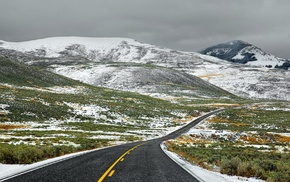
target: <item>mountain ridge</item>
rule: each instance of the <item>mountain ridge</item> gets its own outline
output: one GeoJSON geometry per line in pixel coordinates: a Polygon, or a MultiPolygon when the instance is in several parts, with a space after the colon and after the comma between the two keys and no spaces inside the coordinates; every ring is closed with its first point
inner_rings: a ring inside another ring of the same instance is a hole
{"type": "Polygon", "coordinates": [[[101,37],[97,38],[83,37],[50,37],[52,38],[39,39],[30,41],[18,42],[8,42],[2,41],[1,47],[4,49],[13,50],[24,53],[32,53],[37,56],[43,57],[47,57],[51,58],[72,56],[72,57],[77,55],[91,60],[98,61],[106,61],[110,57],[122,56],[123,60],[129,59],[137,55],[136,53],[146,54],[148,52],[142,52],[141,47],[150,48],[152,47],[157,48],[149,44],[140,43],[133,39],[125,38],[109,38],[101,37]],[[122,48],[123,52],[118,52],[119,55],[115,55],[115,50],[122,48]],[[128,46],[130,43],[131,47],[128,46]],[[95,51],[98,50],[98,52],[95,51]]]}

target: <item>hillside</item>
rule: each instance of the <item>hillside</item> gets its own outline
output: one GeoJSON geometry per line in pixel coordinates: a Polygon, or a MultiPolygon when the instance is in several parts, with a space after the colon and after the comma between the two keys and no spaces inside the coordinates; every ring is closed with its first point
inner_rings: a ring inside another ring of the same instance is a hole
{"type": "Polygon", "coordinates": [[[17,61],[9,59],[2,57],[0,57],[0,79],[2,83],[7,83],[19,86],[41,86],[45,87],[60,86],[74,86],[81,85],[81,83],[77,83],[76,81],[49,72],[29,66],[23,64],[17,61]]]}
{"type": "MultiPolygon", "coordinates": [[[[111,88],[125,90],[129,90],[134,87],[136,91],[144,93],[148,88],[136,89],[135,85],[126,84],[122,86],[116,82],[122,83],[123,77],[125,81],[128,75],[134,76],[136,67],[126,68],[126,63],[143,65],[143,70],[149,71],[147,75],[153,70],[158,69],[148,69],[149,65],[169,68],[179,71],[199,77],[229,92],[243,97],[256,98],[262,98],[284,100],[290,100],[290,93],[289,72],[282,69],[269,69],[265,67],[260,67],[242,64],[237,64],[210,56],[192,52],[183,52],[138,42],[134,40],[125,38],[93,38],[71,37],[55,37],[24,42],[14,43],[2,41],[0,48],[0,54],[20,60],[28,64],[38,66],[56,73],[73,78],[92,85],[105,86],[111,88]],[[113,64],[125,64],[118,72],[113,64]],[[105,75],[110,75],[107,80],[101,82],[100,79],[105,75]],[[111,71],[115,70],[118,75],[111,71]]],[[[175,74],[180,74],[180,72],[176,72],[175,74]]]]}
{"type": "Polygon", "coordinates": [[[186,123],[201,112],[212,110],[216,108],[215,106],[197,106],[190,105],[192,102],[188,99],[188,105],[175,103],[130,92],[117,91],[104,88],[90,86],[34,67],[26,65],[4,57],[0,57],[0,123],[0,163],[30,163],[51,157],[82,150],[94,148],[126,142],[139,140],[156,137],[186,123]]]}
{"type": "Polygon", "coordinates": [[[138,92],[141,93],[162,93],[172,95],[179,95],[186,94],[195,97],[222,97],[220,96],[231,97],[231,94],[197,77],[177,70],[148,64],[126,63],[119,63],[109,62],[111,63],[101,64],[100,63],[94,64],[92,63],[88,66],[81,66],[77,65],[71,66],[65,66],[57,67],[54,72],[92,85],[105,87],[114,89],[138,92]]]}

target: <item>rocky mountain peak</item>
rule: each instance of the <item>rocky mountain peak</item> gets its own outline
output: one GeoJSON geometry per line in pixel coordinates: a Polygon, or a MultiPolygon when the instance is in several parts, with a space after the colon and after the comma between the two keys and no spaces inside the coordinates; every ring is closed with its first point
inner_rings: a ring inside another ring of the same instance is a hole
{"type": "Polygon", "coordinates": [[[237,63],[245,64],[255,66],[273,68],[280,68],[287,69],[290,67],[288,66],[290,61],[265,52],[261,49],[260,48],[249,43],[241,40],[236,40],[225,43],[217,44],[217,45],[209,47],[199,52],[206,55],[208,55],[213,56],[218,58],[232,62],[237,63]]]}

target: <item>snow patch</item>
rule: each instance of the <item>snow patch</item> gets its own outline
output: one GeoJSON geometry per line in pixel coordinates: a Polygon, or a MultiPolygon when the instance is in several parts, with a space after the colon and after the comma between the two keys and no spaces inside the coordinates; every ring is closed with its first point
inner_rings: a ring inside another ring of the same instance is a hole
{"type": "Polygon", "coordinates": [[[0,114],[5,115],[9,114],[9,110],[5,109],[10,106],[6,104],[0,104],[0,114]]]}

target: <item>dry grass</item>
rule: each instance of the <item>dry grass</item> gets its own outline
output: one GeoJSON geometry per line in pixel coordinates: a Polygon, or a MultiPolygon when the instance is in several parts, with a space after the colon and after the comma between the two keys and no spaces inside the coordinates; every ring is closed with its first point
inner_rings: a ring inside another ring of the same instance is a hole
{"type": "Polygon", "coordinates": [[[203,136],[193,134],[189,135],[191,136],[183,135],[179,137],[175,140],[178,145],[185,144],[212,144],[212,140],[203,136]]]}
{"type": "Polygon", "coordinates": [[[283,143],[290,143],[290,137],[289,136],[285,136],[278,134],[276,134],[275,137],[276,140],[283,143]]]}
{"type": "Polygon", "coordinates": [[[246,136],[241,136],[240,139],[245,142],[248,142],[252,144],[257,143],[259,143],[256,136],[254,135],[250,135],[246,136]]]}
{"type": "Polygon", "coordinates": [[[184,135],[181,136],[176,139],[176,140],[178,144],[186,144],[195,142],[196,141],[192,138],[184,135]]]}
{"type": "Polygon", "coordinates": [[[249,111],[245,110],[241,110],[241,112],[237,114],[237,116],[242,117],[254,117],[258,115],[254,113],[249,113],[249,111]]]}
{"type": "Polygon", "coordinates": [[[221,108],[234,107],[241,106],[241,104],[231,104],[219,103],[215,103],[213,104],[209,104],[209,106],[220,107],[221,108]]]}
{"type": "Polygon", "coordinates": [[[211,119],[206,120],[211,123],[229,123],[229,120],[221,118],[217,116],[213,117],[209,118],[211,119]]]}
{"type": "Polygon", "coordinates": [[[281,143],[285,143],[289,144],[290,142],[290,137],[288,136],[281,135],[279,134],[267,133],[264,135],[254,134],[250,135],[246,135],[240,136],[240,140],[244,142],[246,142],[252,144],[264,144],[277,143],[277,142],[281,143]]]}
{"type": "Polygon", "coordinates": [[[191,121],[195,118],[192,116],[188,115],[183,118],[181,119],[175,119],[174,121],[178,123],[186,123],[191,121]]]}
{"type": "Polygon", "coordinates": [[[252,134],[252,135],[245,136],[241,136],[240,139],[245,142],[252,144],[266,144],[270,142],[269,138],[265,137],[263,137],[259,135],[252,134]]]}
{"type": "Polygon", "coordinates": [[[25,125],[21,125],[7,124],[0,124],[0,130],[7,130],[16,129],[27,128],[27,126],[25,125]]]}
{"type": "Polygon", "coordinates": [[[0,84],[0,89],[4,88],[5,90],[7,87],[8,86],[1,85],[0,84]]]}
{"type": "Polygon", "coordinates": [[[210,80],[212,77],[224,77],[224,75],[222,74],[208,74],[206,75],[198,76],[199,78],[206,79],[210,80]]]}
{"type": "MultiPolygon", "coordinates": [[[[186,123],[193,120],[195,118],[192,116],[186,116],[180,120],[179,121],[183,123],[186,123]]],[[[197,116],[196,115],[196,117],[197,117],[197,116]]]]}
{"type": "Polygon", "coordinates": [[[133,101],[137,101],[139,99],[133,98],[124,98],[124,100],[133,101]]]}
{"type": "Polygon", "coordinates": [[[248,126],[250,124],[240,123],[231,123],[231,125],[239,127],[242,126],[248,126]]]}

